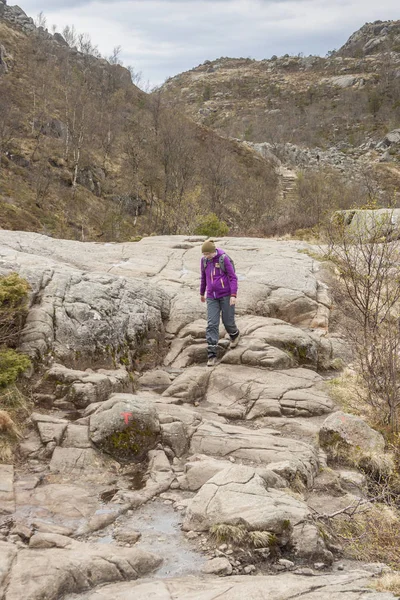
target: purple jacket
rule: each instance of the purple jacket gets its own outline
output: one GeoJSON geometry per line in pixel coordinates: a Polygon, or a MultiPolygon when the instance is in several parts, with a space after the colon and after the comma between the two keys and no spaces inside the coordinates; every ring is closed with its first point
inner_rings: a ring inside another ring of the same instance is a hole
{"type": "Polygon", "coordinates": [[[204,259],[202,257],[200,266],[201,272],[200,294],[202,297],[207,289],[207,298],[221,298],[227,296],[237,296],[238,282],[237,277],[229,259],[225,256],[224,262],[225,272],[219,266],[219,256],[226,253],[217,247],[217,253],[212,260],[207,260],[207,266],[204,268],[203,263],[204,259]]]}

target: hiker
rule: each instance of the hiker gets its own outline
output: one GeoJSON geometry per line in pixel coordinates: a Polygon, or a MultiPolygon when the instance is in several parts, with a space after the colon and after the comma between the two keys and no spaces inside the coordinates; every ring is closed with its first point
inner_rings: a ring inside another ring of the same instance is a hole
{"type": "Polygon", "coordinates": [[[214,241],[205,241],[202,246],[200,298],[202,302],[207,302],[207,325],[206,334],[208,358],[207,366],[214,366],[217,361],[217,348],[219,337],[219,325],[221,312],[224,326],[231,339],[229,348],[234,348],[238,345],[240,334],[235,322],[235,308],[238,282],[233,263],[224,251],[216,247],[214,241]]]}

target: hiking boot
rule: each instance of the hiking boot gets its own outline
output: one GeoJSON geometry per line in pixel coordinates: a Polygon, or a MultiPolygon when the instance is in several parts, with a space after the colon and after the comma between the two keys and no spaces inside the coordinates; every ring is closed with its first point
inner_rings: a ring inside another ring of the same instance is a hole
{"type": "Polygon", "coordinates": [[[215,357],[209,357],[207,362],[207,366],[210,367],[212,367],[216,365],[217,363],[217,358],[215,357]]]}
{"type": "Polygon", "coordinates": [[[237,347],[239,343],[240,337],[240,333],[233,339],[231,339],[229,347],[229,349],[233,349],[237,347]]]}

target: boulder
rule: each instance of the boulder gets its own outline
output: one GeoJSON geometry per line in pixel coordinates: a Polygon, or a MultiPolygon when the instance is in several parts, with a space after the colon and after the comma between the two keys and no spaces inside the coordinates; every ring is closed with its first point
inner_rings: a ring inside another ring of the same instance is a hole
{"type": "Polygon", "coordinates": [[[298,475],[307,485],[311,486],[315,475],[319,468],[319,461],[316,449],[304,442],[285,438],[273,430],[269,429],[252,429],[220,423],[205,422],[200,425],[191,439],[190,450],[192,454],[204,454],[223,458],[228,457],[265,465],[271,470],[290,482],[298,475]]]}
{"type": "Polygon", "coordinates": [[[362,419],[354,415],[338,411],[329,416],[324,422],[319,432],[319,441],[330,459],[340,459],[341,461],[350,465],[358,464],[363,457],[368,457],[372,455],[383,456],[385,447],[385,441],[382,434],[374,430],[362,419]]]}
{"type": "Polygon", "coordinates": [[[148,397],[129,394],[113,394],[108,400],[102,403],[90,417],[90,439],[97,447],[119,460],[125,461],[130,460],[142,461],[146,456],[148,451],[155,447],[160,437],[160,426],[154,404],[148,397]]]}
{"type": "Polygon", "coordinates": [[[285,493],[284,491],[266,487],[265,481],[257,474],[253,468],[234,465],[218,473],[204,484],[198,493],[189,504],[183,525],[183,530],[206,531],[212,526],[222,524],[242,525],[249,531],[268,531],[280,536],[285,536],[289,529],[305,520],[309,512],[306,504],[285,493]]]}

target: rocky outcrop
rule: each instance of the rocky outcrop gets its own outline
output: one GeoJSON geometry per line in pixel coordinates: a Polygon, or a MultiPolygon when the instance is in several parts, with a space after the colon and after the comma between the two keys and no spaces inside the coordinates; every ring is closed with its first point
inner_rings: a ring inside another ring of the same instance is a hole
{"type": "Polygon", "coordinates": [[[213,525],[223,524],[242,525],[249,531],[268,531],[282,537],[295,525],[305,520],[308,514],[307,505],[286,494],[284,490],[276,490],[269,486],[268,489],[265,480],[251,468],[243,466],[230,466],[217,474],[205,483],[190,504],[183,525],[184,530],[208,530],[213,525]]]}
{"type": "Polygon", "coordinates": [[[347,41],[336,53],[340,56],[355,56],[359,57],[361,53],[367,55],[383,51],[390,51],[392,47],[397,45],[400,41],[400,21],[396,20],[392,21],[378,21],[367,23],[354,33],[350,37],[347,41]]]}
{"type": "Polygon", "coordinates": [[[387,208],[372,210],[353,210],[337,211],[333,218],[339,223],[344,225],[350,240],[353,238],[356,242],[365,242],[370,240],[378,242],[382,239],[397,240],[400,236],[400,209],[395,208],[391,209],[387,208]]]}
{"type": "MultiPolygon", "coordinates": [[[[239,281],[238,319],[241,336],[238,346],[230,351],[223,329],[219,343],[220,360],[214,368],[205,367],[206,352],[204,308],[198,297],[201,238],[167,237],[120,245],[86,244],[50,239],[40,235],[0,231],[0,273],[16,270],[31,282],[30,308],[20,347],[45,360],[39,377],[34,379],[32,398],[37,408],[19,448],[24,467],[1,466],[0,498],[4,513],[0,521],[0,580],[7,581],[3,599],[14,600],[17,590],[30,600],[72,593],[79,599],[102,597],[126,597],[155,591],[151,580],[134,587],[131,581],[159,566],[161,554],[166,564],[158,574],[180,573],[203,574],[209,589],[218,594],[260,595],[268,583],[269,598],[287,598],[301,590],[305,598],[313,592],[305,573],[316,578],[319,569],[329,570],[335,558],[316,524],[314,515],[359,499],[365,492],[364,480],[358,473],[327,469],[326,458],[332,458],[324,437],[327,422],[341,420],[324,386],[324,377],[351,357],[345,341],[329,334],[330,292],[318,279],[318,264],[304,252],[305,244],[252,239],[224,239],[221,244],[236,261],[239,281]],[[188,569],[182,554],[177,566],[162,542],[168,532],[168,546],[175,535],[196,554],[195,568],[188,569]],[[237,573],[259,575],[285,569],[295,571],[258,587],[257,578],[248,579],[246,590],[237,573]],[[154,534],[154,521],[161,510],[175,512],[186,533],[169,526],[168,513],[162,512],[162,533],[154,534]],[[136,370],[142,354],[158,352],[156,368],[140,373],[136,370]],[[242,538],[244,549],[229,538],[226,544],[215,543],[212,538],[230,527],[242,538]],[[232,581],[228,591],[209,575],[217,574],[232,581]],[[170,343],[164,356],[158,343],[160,336],[170,343]],[[113,363],[104,367],[107,347],[113,363]],[[34,560],[37,577],[30,576],[34,560]],[[115,586],[99,586],[116,580],[115,586]],[[207,552],[207,562],[199,547],[207,552]]],[[[342,575],[329,571],[317,590],[331,595],[333,587],[350,600],[355,584],[362,599],[368,574],[342,575]]],[[[161,592],[167,597],[185,598],[190,591],[201,597],[195,576],[190,581],[168,579],[161,592]]],[[[357,435],[330,427],[331,432],[359,445],[357,435]]]]}

